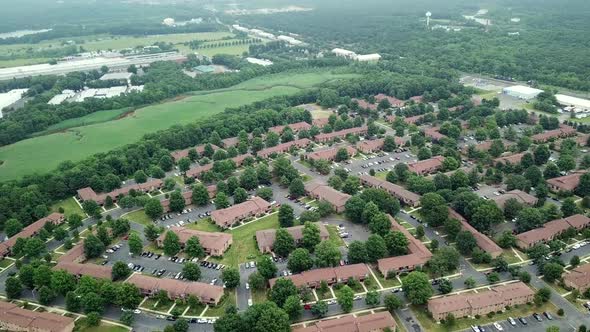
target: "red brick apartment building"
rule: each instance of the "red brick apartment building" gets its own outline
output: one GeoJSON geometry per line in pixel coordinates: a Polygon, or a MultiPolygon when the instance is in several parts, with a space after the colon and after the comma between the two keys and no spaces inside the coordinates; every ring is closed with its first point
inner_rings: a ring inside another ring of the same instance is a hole
{"type": "Polygon", "coordinates": [[[399,224],[393,217],[389,216],[393,230],[402,232],[409,242],[408,247],[408,254],[406,255],[392,257],[380,259],[378,261],[378,269],[385,278],[391,273],[398,273],[412,271],[418,267],[422,266],[432,257],[432,253],[428,249],[420,240],[415,238],[407,229],[399,224]]]}
{"type": "Polygon", "coordinates": [[[510,199],[514,199],[523,204],[527,205],[532,206],[536,204],[538,200],[536,197],[529,194],[520,190],[512,190],[503,194],[492,199],[496,202],[497,206],[503,209],[506,202],[510,199]]]}
{"type": "Polygon", "coordinates": [[[352,315],[344,316],[339,318],[322,320],[311,323],[306,327],[294,327],[292,331],[295,332],[370,332],[383,331],[387,329],[392,331],[396,331],[396,323],[391,314],[387,311],[379,312],[356,317],[352,315]]]}
{"type": "MultiPolygon", "coordinates": [[[[213,167],[213,163],[208,163],[210,164],[200,165],[192,168],[187,171],[186,174],[187,177],[200,178],[203,174],[204,173],[210,171],[213,167]]],[[[237,167],[240,167],[247,158],[252,157],[253,157],[251,154],[247,153],[242,155],[241,155],[231,158],[231,159],[237,167]]]]}
{"type": "Polygon", "coordinates": [[[169,298],[173,300],[180,299],[186,299],[191,295],[196,296],[202,304],[217,305],[221,299],[224,293],[224,289],[220,286],[210,285],[206,283],[196,282],[188,282],[172,279],[163,278],[163,279],[137,274],[132,274],[132,276],[125,282],[133,284],[138,288],[143,295],[148,296],[156,295],[161,290],[165,290],[167,293],[169,298]]]}
{"type": "Polygon", "coordinates": [[[549,141],[553,139],[575,136],[577,133],[575,128],[562,124],[561,123],[558,129],[546,131],[542,133],[531,136],[533,142],[538,143],[543,143],[549,141]]]}
{"type": "MultiPolygon", "coordinates": [[[[276,233],[276,229],[268,229],[266,230],[261,230],[256,232],[255,236],[257,243],[259,249],[261,253],[271,253],[274,245],[276,233]]],[[[299,225],[301,226],[297,226],[286,228],[284,228],[294,239],[297,245],[299,245],[303,238],[303,233],[304,225],[299,225]]],[[[324,225],[320,223],[316,223],[320,231],[320,237],[323,242],[329,239],[329,233],[324,225]]]]}
{"type": "Polygon", "coordinates": [[[267,158],[276,153],[284,153],[289,152],[292,146],[299,148],[304,148],[313,143],[309,139],[305,138],[304,139],[300,139],[289,142],[283,143],[276,146],[263,149],[257,152],[257,156],[263,158],[267,158]]]}
{"type": "Polygon", "coordinates": [[[454,210],[448,207],[449,214],[449,218],[458,220],[461,224],[462,230],[470,232],[476,240],[478,247],[485,252],[489,253],[493,258],[497,257],[502,254],[503,250],[494,241],[484,234],[480,232],[470,225],[464,217],[454,210]]]}
{"type": "Polygon", "coordinates": [[[320,183],[316,181],[312,181],[305,184],[305,190],[307,195],[312,198],[318,200],[324,200],[331,204],[333,208],[336,213],[341,213],[344,211],[346,202],[350,199],[351,196],[336,190],[327,185],[320,183]]]}
{"type": "Polygon", "coordinates": [[[577,188],[580,182],[581,176],[587,172],[585,171],[580,171],[567,175],[555,178],[549,179],[546,181],[552,191],[558,192],[559,191],[572,191],[577,188]]]}
{"type": "Polygon", "coordinates": [[[456,318],[482,316],[486,315],[491,312],[504,311],[507,306],[519,305],[532,302],[534,295],[534,291],[521,282],[516,282],[509,284],[492,287],[490,290],[481,290],[477,293],[457,294],[430,299],[428,302],[428,309],[432,315],[434,320],[439,321],[446,318],[450,313],[456,318]]]}
{"type": "Polygon", "coordinates": [[[347,152],[349,157],[354,156],[357,152],[357,150],[350,146],[340,146],[338,147],[333,147],[326,149],[312,152],[305,155],[305,158],[310,160],[317,161],[323,159],[323,160],[334,161],[339,150],[343,147],[347,152]]]}
{"type": "Polygon", "coordinates": [[[294,123],[292,124],[275,126],[268,129],[269,132],[273,132],[280,135],[284,130],[284,129],[288,127],[294,132],[292,133],[296,133],[302,130],[307,130],[311,129],[311,125],[309,123],[305,122],[297,122],[299,123],[294,123]]]}
{"type": "Polygon", "coordinates": [[[17,304],[0,301],[0,330],[9,331],[45,332],[71,332],[74,328],[74,319],[69,317],[47,312],[32,311],[24,309],[16,305],[17,304]]]}
{"type": "Polygon", "coordinates": [[[579,266],[574,269],[563,275],[563,281],[566,287],[577,290],[581,293],[585,292],[586,290],[590,288],[590,264],[587,263],[579,266]]]}
{"type": "Polygon", "coordinates": [[[271,207],[270,203],[255,195],[254,197],[246,201],[224,209],[214,210],[211,214],[211,218],[216,224],[222,228],[228,228],[237,223],[245,220],[249,218],[262,216],[270,211],[271,207]]]}
{"type": "Polygon", "coordinates": [[[131,190],[133,190],[144,193],[152,191],[161,189],[163,185],[163,181],[160,179],[153,179],[143,183],[130,185],[120,188],[119,188],[107,193],[97,194],[92,188],[88,187],[77,190],[77,197],[82,201],[94,201],[100,205],[104,205],[107,197],[111,197],[112,201],[115,202],[122,196],[128,195],[131,190]]]}
{"type": "Polygon", "coordinates": [[[315,136],[314,140],[319,143],[324,143],[329,142],[335,139],[345,139],[349,135],[362,135],[366,134],[368,130],[368,126],[363,126],[359,127],[356,127],[342,130],[330,133],[325,133],[319,134],[315,136]]]}
{"type": "Polygon", "coordinates": [[[360,108],[364,109],[375,110],[377,109],[377,105],[375,104],[370,103],[362,99],[359,99],[353,98],[352,101],[356,101],[358,104],[360,108]]]}
{"type": "MultiPolygon", "coordinates": [[[[186,192],[182,192],[182,195],[184,200],[185,206],[192,205],[192,191],[188,191],[186,192]]],[[[210,198],[214,198],[216,196],[217,190],[216,185],[210,185],[206,187],[210,198]]],[[[164,212],[169,212],[170,210],[169,205],[170,207],[170,201],[169,199],[165,199],[160,202],[163,208],[164,212]]]]}
{"type": "Polygon", "coordinates": [[[375,99],[378,103],[385,99],[387,99],[392,107],[395,107],[400,108],[405,106],[405,102],[394,97],[389,96],[381,93],[375,96],[375,99]]]}
{"type": "Polygon", "coordinates": [[[383,189],[406,205],[414,207],[417,207],[420,203],[421,196],[406,189],[401,186],[385,181],[379,179],[375,177],[368,175],[360,175],[360,181],[362,185],[367,187],[383,189]]]}
{"type": "Polygon", "coordinates": [[[232,235],[227,233],[219,232],[205,232],[182,227],[172,226],[167,231],[162,233],[156,240],[158,247],[163,247],[163,243],[167,232],[170,231],[174,233],[179,237],[179,241],[182,247],[184,247],[187,241],[194,236],[198,238],[201,245],[207,254],[207,255],[218,256],[222,256],[225,251],[229,249],[233,241],[232,235]]]}
{"type": "MultiPolygon", "coordinates": [[[[361,153],[368,154],[380,151],[382,150],[384,145],[385,139],[375,139],[373,140],[364,140],[357,143],[356,147],[361,153]]],[[[398,137],[394,137],[395,144],[398,146],[401,146],[405,144],[405,142],[402,138],[398,137]]]]}
{"type": "Polygon", "coordinates": [[[15,244],[18,238],[27,238],[35,236],[48,222],[58,225],[64,222],[65,218],[64,214],[57,213],[53,213],[48,216],[43,218],[42,218],[27,226],[20,232],[11,237],[4,242],[0,243],[0,259],[5,257],[11,254],[11,249],[15,244]]]}
{"type": "Polygon", "coordinates": [[[545,223],[542,227],[518,234],[517,237],[517,246],[522,249],[528,249],[538,243],[544,243],[552,240],[556,237],[564,232],[571,227],[579,231],[589,226],[590,224],[590,218],[580,214],[576,214],[565,218],[555,220],[545,223]]]}
{"type": "Polygon", "coordinates": [[[415,173],[419,175],[434,173],[441,169],[443,164],[444,158],[443,156],[435,156],[431,158],[411,163],[408,164],[409,171],[415,173]]]}
{"type": "Polygon", "coordinates": [[[507,165],[507,164],[516,165],[520,163],[522,158],[526,153],[527,152],[523,152],[523,153],[514,154],[502,157],[497,158],[493,160],[494,165],[496,165],[496,166],[501,163],[507,165]]]}
{"type": "Polygon", "coordinates": [[[311,270],[285,277],[274,278],[269,280],[271,288],[273,287],[277,280],[281,278],[290,279],[296,287],[307,286],[305,287],[315,288],[319,287],[321,282],[324,281],[330,285],[338,283],[346,283],[351,278],[360,281],[362,281],[369,276],[369,269],[365,264],[359,263],[361,264],[354,264],[335,267],[324,268],[311,270]]]}
{"type": "MultiPolygon", "coordinates": [[[[187,148],[188,149],[179,150],[172,152],[171,155],[175,162],[177,162],[181,159],[187,157],[188,157],[190,149],[191,150],[196,150],[197,154],[200,156],[202,156],[204,152],[206,144],[202,144],[195,147],[187,148]]],[[[215,151],[221,148],[213,144],[211,144],[212,149],[215,151]]]]}

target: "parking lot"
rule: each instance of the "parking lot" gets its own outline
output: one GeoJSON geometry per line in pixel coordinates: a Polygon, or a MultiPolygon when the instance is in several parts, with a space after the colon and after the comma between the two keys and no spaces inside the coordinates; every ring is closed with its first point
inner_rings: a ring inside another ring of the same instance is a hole
{"type": "MultiPolygon", "coordinates": [[[[133,265],[128,265],[136,272],[157,277],[166,278],[174,278],[178,275],[178,279],[182,279],[181,273],[183,268],[183,264],[188,260],[181,260],[173,261],[172,258],[164,255],[159,255],[152,253],[151,257],[147,255],[130,256],[129,248],[125,240],[120,243],[121,248],[112,253],[105,253],[104,256],[108,258],[106,265],[112,265],[119,260],[133,265]]],[[[222,269],[210,268],[204,266],[200,266],[201,272],[201,277],[198,281],[209,283],[213,280],[217,279],[215,284],[221,285],[220,277],[222,269]]]]}
{"type": "Polygon", "coordinates": [[[383,152],[376,154],[361,155],[355,159],[351,159],[348,161],[340,164],[335,163],[334,167],[341,167],[346,169],[351,175],[358,176],[364,174],[368,174],[371,169],[373,169],[378,172],[381,171],[388,171],[393,169],[396,164],[401,163],[409,163],[417,161],[416,157],[409,151],[402,151],[400,152],[383,152]]]}
{"type": "Polygon", "coordinates": [[[546,314],[539,312],[537,315],[538,319],[532,315],[525,317],[512,317],[512,321],[508,319],[504,320],[500,320],[486,325],[478,326],[473,326],[469,329],[463,330],[466,331],[480,332],[493,331],[512,331],[510,330],[519,331],[544,331],[548,326],[563,324],[562,318],[553,315],[549,313],[546,314]]]}

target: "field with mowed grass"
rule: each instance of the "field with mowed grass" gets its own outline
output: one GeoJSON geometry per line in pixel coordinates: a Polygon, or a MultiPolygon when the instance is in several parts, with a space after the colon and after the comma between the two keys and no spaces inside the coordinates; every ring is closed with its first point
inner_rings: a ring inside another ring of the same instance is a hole
{"type": "Polygon", "coordinates": [[[303,73],[281,73],[251,80],[227,89],[197,92],[176,100],[141,108],[121,119],[80,127],[76,127],[62,132],[28,139],[0,148],[0,181],[18,178],[36,172],[48,172],[67,160],[78,161],[96,153],[105,152],[137,141],[145,134],[168,128],[173,125],[190,123],[224,111],[227,108],[248,104],[276,96],[293,94],[301,90],[330,80],[353,77],[350,75],[335,74],[328,70],[303,73]]]}

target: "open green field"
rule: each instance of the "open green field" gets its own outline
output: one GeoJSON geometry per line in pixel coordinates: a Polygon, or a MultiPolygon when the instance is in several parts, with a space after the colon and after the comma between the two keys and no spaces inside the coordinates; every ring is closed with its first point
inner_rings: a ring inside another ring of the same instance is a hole
{"type": "Polygon", "coordinates": [[[283,73],[250,80],[227,89],[196,92],[185,98],[150,106],[137,110],[130,115],[121,119],[80,127],[72,128],[63,132],[28,139],[0,148],[0,181],[18,178],[26,174],[37,172],[48,172],[65,160],[77,161],[99,152],[105,152],[137,141],[145,134],[168,128],[173,125],[190,123],[221,112],[230,107],[235,107],[276,96],[292,94],[300,90],[331,80],[342,78],[349,78],[354,75],[335,74],[327,70],[304,73],[283,73]]]}
{"type": "Polygon", "coordinates": [[[104,323],[102,323],[102,324],[96,327],[85,327],[80,329],[81,332],[126,332],[130,330],[121,326],[112,325],[104,323]]]}
{"type": "Polygon", "coordinates": [[[76,127],[85,126],[98,123],[114,120],[126,113],[131,111],[129,108],[124,108],[122,109],[110,110],[95,112],[79,118],[69,119],[48,127],[45,131],[40,133],[35,136],[39,136],[44,134],[76,127]]]}
{"type": "Polygon", "coordinates": [[[138,223],[143,225],[146,226],[150,224],[154,224],[153,220],[148,216],[146,215],[144,210],[142,209],[140,210],[134,211],[124,215],[123,217],[129,220],[130,221],[138,223]]]}
{"type": "Polygon", "coordinates": [[[86,215],[85,213],[76,202],[74,198],[70,196],[70,198],[57,202],[49,208],[53,212],[59,212],[59,207],[63,208],[65,216],[67,217],[73,214],[77,214],[83,217],[87,216],[86,215]]]}

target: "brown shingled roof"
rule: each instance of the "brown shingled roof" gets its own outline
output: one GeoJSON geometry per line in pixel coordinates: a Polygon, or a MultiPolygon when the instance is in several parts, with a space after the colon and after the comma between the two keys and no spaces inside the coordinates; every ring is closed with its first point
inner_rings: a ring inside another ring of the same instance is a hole
{"type": "Polygon", "coordinates": [[[19,327],[24,331],[37,331],[60,332],[72,331],[74,326],[74,319],[69,317],[47,312],[30,311],[22,308],[12,303],[4,302],[0,301],[0,326],[14,326],[19,327]]]}
{"type": "MultiPolygon", "coordinates": [[[[183,245],[192,237],[194,236],[198,238],[201,245],[206,252],[222,252],[227,249],[232,240],[232,235],[227,233],[219,232],[207,232],[195,230],[183,227],[173,226],[169,230],[176,234],[179,238],[179,242],[183,245]]],[[[156,240],[157,243],[162,243],[167,232],[163,232],[156,240]]]]}
{"type": "MultiPolygon", "coordinates": [[[[171,155],[173,158],[175,162],[185,157],[188,157],[189,151],[193,149],[200,155],[202,155],[204,151],[206,144],[202,144],[195,147],[188,148],[183,150],[178,150],[171,153],[171,155]]],[[[213,144],[211,144],[212,147],[214,151],[220,149],[219,147],[213,144]]]]}
{"type": "Polygon", "coordinates": [[[517,237],[517,244],[522,247],[526,248],[539,242],[544,242],[552,240],[556,236],[570,227],[581,229],[590,226],[590,218],[580,214],[577,214],[572,216],[551,221],[543,225],[542,227],[518,234],[517,237]]]}
{"type": "Polygon", "coordinates": [[[293,328],[293,332],[366,332],[381,331],[388,328],[395,332],[396,328],[396,322],[389,312],[384,311],[356,317],[351,315],[333,319],[328,319],[317,321],[306,327],[293,328]]]}
{"type": "Polygon", "coordinates": [[[316,135],[314,139],[317,141],[328,141],[337,138],[346,138],[346,136],[350,134],[354,135],[358,135],[363,134],[367,132],[368,128],[367,126],[362,126],[360,127],[355,127],[338,131],[329,133],[324,133],[316,135]]]}
{"type": "Polygon", "coordinates": [[[328,160],[332,160],[336,157],[337,153],[341,148],[345,148],[349,156],[350,157],[355,155],[357,151],[353,148],[349,146],[336,146],[338,147],[333,147],[326,149],[312,152],[307,154],[306,156],[307,158],[312,160],[316,160],[316,161],[321,159],[328,160]]]}
{"type": "Polygon", "coordinates": [[[311,140],[305,138],[280,144],[276,146],[266,148],[257,152],[257,156],[263,157],[267,157],[274,153],[283,153],[289,151],[291,146],[295,146],[299,148],[305,147],[311,144],[311,140]]]}
{"type": "Polygon", "coordinates": [[[481,233],[468,223],[466,219],[453,209],[448,208],[450,218],[457,219],[461,224],[463,230],[471,233],[474,237],[476,241],[479,248],[488,253],[493,257],[496,257],[502,254],[503,250],[491,239],[487,236],[485,234],[481,233]]]}
{"type": "MultiPolygon", "coordinates": [[[[275,240],[276,233],[277,229],[268,229],[264,230],[256,231],[255,235],[259,250],[262,252],[265,252],[265,248],[272,248],[274,244],[275,240]]],[[[299,225],[291,227],[284,228],[293,238],[297,242],[303,239],[303,233],[304,225],[299,225]]],[[[327,239],[329,236],[328,230],[326,228],[322,223],[315,223],[318,227],[320,231],[320,238],[327,239]]]]}
{"type": "Polygon", "coordinates": [[[287,127],[291,128],[292,131],[296,133],[297,132],[301,130],[308,130],[312,127],[309,123],[305,122],[297,122],[297,123],[275,126],[268,129],[268,131],[273,132],[279,134],[281,134],[284,130],[287,127]]]}
{"type": "Polygon", "coordinates": [[[264,213],[268,211],[270,207],[270,203],[255,195],[254,197],[246,201],[229,207],[224,209],[216,210],[211,213],[211,219],[218,225],[223,228],[229,227],[239,219],[245,218],[264,213]]]}
{"type": "Polygon", "coordinates": [[[165,290],[171,298],[185,298],[191,295],[198,297],[203,303],[212,303],[217,304],[223,295],[224,292],[222,287],[199,282],[187,282],[171,279],[162,279],[146,276],[139,274],[133,274],[126,282],[136,285],[143,293],[153,294],[161,290],[165,290]]]}
{"type": "Polygon", "coordinates": [[[23,228],[23,230],[8,239],[7,241],[0,243],[0,256],[5,256],[9,254],[11,249],[14,245],[18,238],[28,238],[33,236],[44,227],[46,223],[50,222],[56,225],[58,225],[63,222],[65,218],[63,214],[59,213],[52,213],[46,217],[42,218],[23,228]]]}
{"type": "Polygon", "coordinates": [[[577,188],[579,184],[581,176],[587,171],[582,171],[555,178],[549,179],[548,178],[547,182],[551,187],[566,191],[572,191],[577,188]]]}
{"type": "Polygon", "coordinates": [[[536,204],[537,198],[527,193],[520,190],[513,190],[494,198],[493,199],[499,207],[503,208],[507,200],[511,199],[515,199],[519,202],[523,204],[532,205],[536,204]]]}
{"type": "Polygon", "coordinates": [[[434,156],[432,158],[411,163],[408,164],[409,171],[419,174],[426,172],[433,172],[430,170],[437,170],[441,168],[444,160],[444,156],[434,156]]]}

